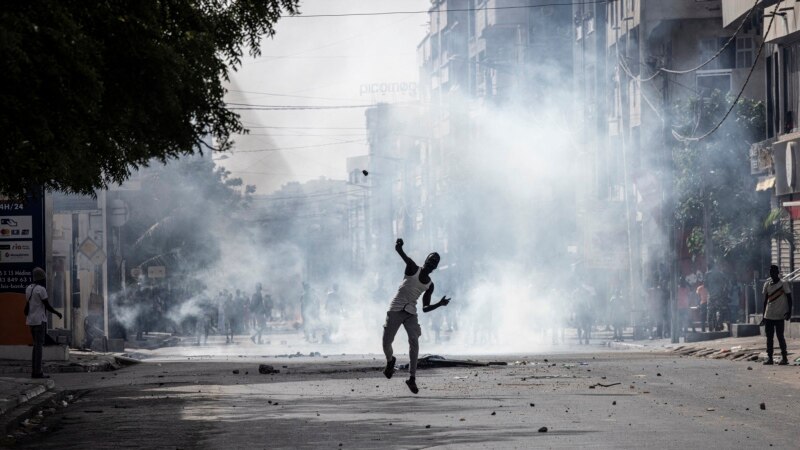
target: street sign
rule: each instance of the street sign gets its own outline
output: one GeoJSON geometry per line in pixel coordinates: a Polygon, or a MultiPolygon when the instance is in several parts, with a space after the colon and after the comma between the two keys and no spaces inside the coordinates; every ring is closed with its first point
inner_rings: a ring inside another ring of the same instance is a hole
{"type": "Polygon", "coordinates": [[[91,259],[98,250],[100,250],[100,246],[91,239],[87,237],[78,247],[79,252],[89,259],[91,259]]]}

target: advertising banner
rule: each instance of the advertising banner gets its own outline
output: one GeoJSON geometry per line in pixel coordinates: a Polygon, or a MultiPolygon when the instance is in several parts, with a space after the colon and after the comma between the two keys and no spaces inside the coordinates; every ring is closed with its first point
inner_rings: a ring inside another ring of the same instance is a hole
{"type": "Polygon", "coordinates": [[[25,289],[32,281],[32,269],[37,266],[45,269],[46,254],[45,209],[44,194],[40,192],[22,201],[14,201],[0,196],[0,345],[23,345],[31,343],[30,333],[26,325],[23,312],[25,301],[25,289]]]}

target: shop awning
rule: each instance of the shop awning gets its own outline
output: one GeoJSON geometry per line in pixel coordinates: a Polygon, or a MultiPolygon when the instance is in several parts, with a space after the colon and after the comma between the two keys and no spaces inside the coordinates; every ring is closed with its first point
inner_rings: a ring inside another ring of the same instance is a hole
{"type": "Polygon", "coordinates": [[[775,175],[771,175],[767,176],[760,176],[756,187],[756,191],[765,191],[774,187],[775,183],[775,175]]]}

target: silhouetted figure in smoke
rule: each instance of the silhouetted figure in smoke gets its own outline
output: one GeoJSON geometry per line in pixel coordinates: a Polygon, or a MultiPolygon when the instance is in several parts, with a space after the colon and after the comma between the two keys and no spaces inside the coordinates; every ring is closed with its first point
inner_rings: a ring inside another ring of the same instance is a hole
{"type": "MultiPolygon", "coordinates": [[[[701,331],[704,332],[706,331],[706,325],[708,317],[708,306],[709,294],[707,289],[702,281],[696,289],[696,293],[699,299],[699,304],[697,308],[701,325],[701,331]]],[[[692,331],[695,332],[696,330],[694,322],[692,322],[692,331]]]]}
{"type": "Polygon", "coordinates": [[[223,306],[223,310],[226,324],[225,322],[226,343],[234,343],[234,339],[235,329],[237,325],[237,321],[236,304],[232,294],[228,292],[223,306]]]}
{"type": "Polygon", "coordinates": [[[254,321],[255,327],[255,332],[251,337],[251,341],[258,344],[262,344],[262,334],[266,324],[264,299],[263,299],[261,283],[257,283],[255,292],[252,296],[250,304],[250,311],[254,321]]]}
{"type": "Polygon", "coordinates": [[[344,306],[339,291],[338,284],[334,283],[331,288],[327,293],[325,303],[325,309],[327,322],[323,336],[323,343],[330,343],[332,335],[338,334],[339,326],[344,317],[344,306]]]}
{"type": "Polygon", "coordinates": [[[579,288],[574,292],[575,300],[575,323],[577,331],[579,344],[589,344],[594,315],[594,303],[595,292],[593,288],[584,284],[580,284],[579,288]]]}
{"type": "Polygon", "coordinates": [[[431,297],[435,287],[429,275],[438,267],[440,260],[439,254],[434,252],[428,255],[421,269],[403,250],[403,239],[397,239],[395,249],[406,264],[403,280],[394,298],[391,302],[384,326],[382,343],[387,362],[384,373],[387,378],[391,378],[394,372],[396,359],[393,355],[392,343],[400,325],[404,326],[408,336],[410,361],[409,368],[410,378],[405,382],[413,394],[417,394],[418,390],[415,380],[419,347],[418,341],[421,334],[421,330],[418,320],[416,307],[419,296],[423,294],[423,312],[430,312],[449,303],[450,299],[445,296],[436,304],[431,305],[431,297]]]}
{"type": "Polygon", "coordinates": [[[704,283],[709,295],[708,306],[708,321],[709,331],[721,331],[724,323],[728,322],[728,305],[729,301],[728,296],[729,282],[726,276],[716,268],[713,264],[709,264],[709,269],[704,278],[704,283]]]}
{"type": "Polygon", "coordinates": [[[780,271],[779,267],[775,265],[770,265],[770,278],[766,281],[762,292],[764,296],[763,318],[762,322],[765,327],[765,332],[767,340],[767,359],[764,364],[769,365],[773,365],[774,334],[778,334],[777,335],[782,357],[779,365],[788,365],[788,359],[786,343],[784,335],[784,321],[789,320],[791,316],[792,306],[791,287],[791,283],[780,279],[780,271]]]}
{"type": "Polygon", "coordinates": [[[240,289],[237,289],[234,297],[235,317],[235,326],[234,333],[240,333],[247,332],[249,326],[247,321],[249,317],[247,313],[247,297],[242,293],[240,289]]]}
{"type": "Polygon", "coordinates": [[[203,345],[207,344],[208,335],[214,327],[214,323],[216,318],[215,314],[216,306],[212,300],[203,296],[198,305],[199,311],[196,332],[196,344],[200,345],[202,340],[203,345]]]}
{"type": "Polygon", "coordinates": [[[319,307],[315,292],[309,283],[303,282],[302,285],[303,291],[300,303],[304,335],[307,341],[312,342],[315,338],[315,328],[317,325],[319,318],[319,307]]]}
{"type": "Polygon", "coordinates": [[[611,297],[609,303],[608,311],[610,315],[610,319],[613,330],[613,340],[621,343],[624,339],[624,330],[626,322],[627,309],[625,300],[620,291],[616,291],[611,297]]]}

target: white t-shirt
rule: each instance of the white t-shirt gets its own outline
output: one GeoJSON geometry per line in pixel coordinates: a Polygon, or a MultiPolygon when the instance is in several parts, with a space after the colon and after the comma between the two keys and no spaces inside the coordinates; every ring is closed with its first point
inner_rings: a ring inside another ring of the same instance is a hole
{"type": "Polygon", "coordinates": [[[417,315],[417,303],[419,296],[427,290],[432,282],[423,283],[418,279],[422,268],[418,268],[414,274],[409,276],[404,275],[404,279],[400,286],[396,295],[390,305],[389,311],[405,311],[411,314],[417,315]]]}
{"type": "Polygon", "coordinates": [[[776,283],[770,278],[765,284],[763,290],[763,294],[767,296],[767,304],[764,318],[771,320],[784,320],[785,313],[789,313],[787,294],[791,294],[791,284],[781,280],[776,283]]]}
{"type": "Polygon", "coordinates": [[[26,319],[26,324],[30,326],[39,325],[47,322],[46,310],[42,301],[48,299],[47,291],[43,286],[36,284],[31,284],[26,289],[26,299],[30,299],[29,304],[29,313],[26,319]]]}

